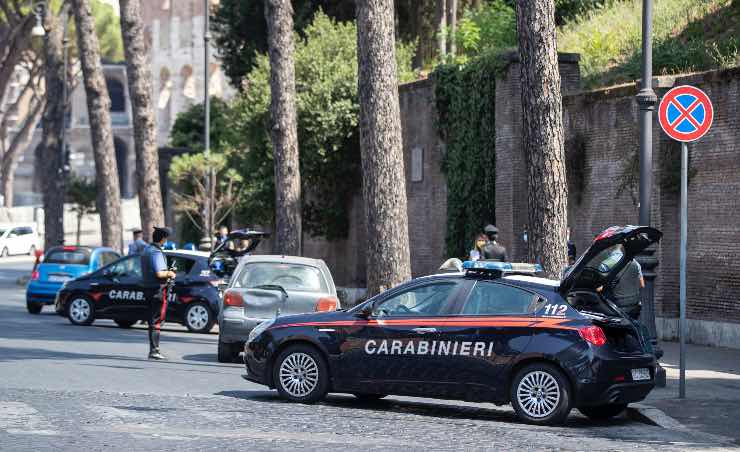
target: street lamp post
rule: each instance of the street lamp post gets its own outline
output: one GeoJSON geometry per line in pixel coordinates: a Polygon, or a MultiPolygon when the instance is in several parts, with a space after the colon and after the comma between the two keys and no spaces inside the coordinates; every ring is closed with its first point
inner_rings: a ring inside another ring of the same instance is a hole
{"type": "MultiPolygon", "coordinates": [[[[209,55],[211,34],[209,28],[209,0],[204,0],[204,106],[204,153],[208,165],[210,153],[210,123],[209,72],[209,55]]],[[[215,181],[212,167],[209,166],[206,178],[206,201],[204,221],[205,232],[204,239],[206,239],[205,243],[212,249],[212,235],[214,227],[213,222],[215,215],[213,202],[215,181]]]]}
{"type": "MultiPolygon", "coordinates": [[[[647,226],[651,225],[652,191],[653,180],[652,169],[652,136],[653,114],[657,101],[657,97],[652,87],[652,0],[643,0],[642,23],[642,69],[641,86],[636,98],[640,111],[640,137],[639,214],[639,224],[647,226]]],[[[643,305],[641,316],[641,321],[648,329],[655,345],[657,345],[657,335],[655,318],[654,285],[658,260],[655,254],[655,249],[651,246],[637,257],[642,268],[645,281],[645,287],[642,294],[643,305]]],[[[656,372],[656,383],[660,386],[665,386],[665,370],[659,366],[656,372]]]]}

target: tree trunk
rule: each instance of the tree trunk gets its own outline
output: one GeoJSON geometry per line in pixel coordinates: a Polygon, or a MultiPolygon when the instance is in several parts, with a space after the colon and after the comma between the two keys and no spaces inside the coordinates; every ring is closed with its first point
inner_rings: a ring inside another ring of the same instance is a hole
{"type": "Polygon", "coordinates": [[[83,73],[96,173],[97,209],[100,214],[102,237],[102,245],[121,250],[122,231],[120,191],[110,115],[110,101],[101,62],[99,42],[95,30],[95,25],[89,0],[72,0],[75,17],[79,57],[83,73]]]}
{"type": "Polygon", "coordinates": [[[45,242],[44,246],[46,250],[53,246],[64,244],[64,226],[63,222],[64,208],[64,197],[63,182],[60,176],[63,160],[61,149],[61,133],[64,126],[63,83],[63,50],[62,35],[63,25],[67,18],[67,9],[63,11],[60,18],[54,16],[47,10],[44,20],[47,35],[44,41],[45,69],[45,79],[47,103],[42,120],[42,138],[36,150],[36,174],[41,183],[44,212],[45,242]]]}
{"type": "Polygon", "coordinates": [[[395,286],[411,277],[410,267],[407,208],[397,76],[393,22],[393,2],[389,0],[357,0],[358,61],[360,140],[367,237],[367,285],[370,296],[395,286]]]}
{"type": "Polygon", "coordinates": [[[446,0],[436,0],[436,21],[437,55],[440,59],[445,57],[447,53],[446,39],[447,11],[446,0]]]}
{"type": "Polygon", "coordinates": [[[4,198],[5,207],[12,207],[13,203],[13,190],[14,174],[20,155],[28,146],[32,140],[33,136],[33,132],[44,111],[44,107],[46,103],[44,99],[39,99],[27,114],[23,125],[13,138],[8,148],[2,157],[2,162],[0,166],[0,174],[2,181],[2,191],[4,198]]]}
{"type": "Polygon", "coordinates": [[[521,93],[523,117],[523,142],[528,171],[529,237],[529,260],[541,263],[547,276],[558,279],[567,261],[566,233],[567,219],[567,187],[564,154],[561,83],[559,74],[554,15],[554,0],[517,0],[517,22],[521,63],[521,93]]]}
{"type": "Polygon", "coordinates": [[[137,173],[137,180],[142,229],[144,233],[145,240],[149,240],[154,226],[164,226],[164,214],[159,179],[159,170],[154,116],[151,97],[152,86],[151,75],[147,61],[148,50],[146,46],[144,27],[141,15],[140,0],[120,0],[121,27],[127,66],[127,75],[132,107],[137,173]]]}
{"type": "Polygon", "coordinates": [[[270,79],[271,95],[270,111],[272,124],[271,131],[275,170],[276,218],[275,253],[287,255],[301,255],[301,191],[297,131],[293,29],[293,10],[290,0],[265,0],[265,15],[268,27],[268,42],[271,73],[270,79]]]}
{"type": "Polygon", "coordinates": [[[77,246],[78,245],[80,244],[81,234],[81,224],[83,215],[82,214],[78,212],[77,217],[76,241],[77,246]]]}
{"type": "Polygon", "coordinates": [[[453,57],[455,57],[457,53],[456,38],[457,24],[457,20],[458,0],[448,0],[447,25],[449,48],[449,54],[453,57]]]}

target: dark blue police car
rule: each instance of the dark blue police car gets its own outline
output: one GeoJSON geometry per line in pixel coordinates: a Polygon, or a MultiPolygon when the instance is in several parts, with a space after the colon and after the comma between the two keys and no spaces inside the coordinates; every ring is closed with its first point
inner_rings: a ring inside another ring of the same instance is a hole
{"type": "Polygon", "coordinates": [[[635,255],[660,238],[661,233],[653,228],[631,226],[610,228],[602,233],[559,282],[535,277],[533,265],[490,262],[465,262],[464,271],[418,278],[376,296],[348,311],[288,316],[263,323],[253,330],[245,347],[246,379],[277,389],[281,396],[295,402],[316,402],[328,392],[351,393],[362,399],[377,399],[389,394],[512,404],[518,416],[528,423],[551,424],[563,422],[574,407],[589,417],[605,419],[621,413],[629,403],[642,400],[653,389],[656,361],[645,327],[630,318],[596,289],[609,283],[635,255]]]}
{"type": "MultiPolygon", "coordinates": [[[[106,266],[97,271],[65,283],[57,295],[55,302],[56,312],[68,318],[71,323],[78,325],[90,325],[96,318],[113,319],[121,328],[129,328],[138,321],[146,321],[149,316],[149,310],[142,282],[140,255],[129,255],[106,266]]],[[[218,287],[222,279],[213,274],[209,266],[209,253],[181,250],[165,251],[168,267],[176,267],[176,277],[173,292],[167,307],[166,320],[180,322],[192,332],[207,333],[213,328],[219,312],[220,294],[218,287]]]]}

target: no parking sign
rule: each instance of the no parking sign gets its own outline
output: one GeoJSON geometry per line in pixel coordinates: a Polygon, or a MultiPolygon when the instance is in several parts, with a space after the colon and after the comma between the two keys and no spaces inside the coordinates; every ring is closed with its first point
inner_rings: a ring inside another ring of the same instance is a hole
{"type": "Polygon", "coordinates": [[[680,302],[679,325],[680,351],[680,371],[679,398],[685,398],[685,383],[686,355],[685,350],[686,318],[686,277],[688,210],[687,202],[688,166],[688,142],[693,142],[704,136],[710,130],[714,117],[714,112],[712,104],[708,96],[701,90],[692,86],[685,85],[673,88],[664,95],[660,103],[658,113],[659,123],[666,134],[674,140],[681,142],[681,175],[680,226],[680,302]]]}

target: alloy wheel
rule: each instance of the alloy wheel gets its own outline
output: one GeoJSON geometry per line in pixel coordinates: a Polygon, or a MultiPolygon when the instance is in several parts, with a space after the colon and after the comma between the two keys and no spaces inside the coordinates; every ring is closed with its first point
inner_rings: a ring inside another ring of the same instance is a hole
{"type": "Polygon", "coordinates": [[[187,321],[189,326],[194,330],[202,330],[207,325],[210,320],[210,314],[205,306],[201,305],[195,305],[190,308],[187,313],[187,321]]]}
{"type": "Polygon", "coordinates": [[[77,298],[72,301],[70,305],[69,314],[72,319],[75,323],[83,323],[87,321],[90,317],[91,311],[90,305],[88,301],[82,298],[77,298]]]}
{"type": "Polygon", "coordinates": [[[561,393],[559,385],[555,378],[547,372],[538,370],[530,372],[523,377],[517,387],[517,397],[519,404],[524,412],[528,415],[534,418],[543,418],[552,414],[557,408],[560,401],[561,393]]]}
{"type": "Polygon", "coordinates": [[[290,395],[297,398],[307,397],[316,388],[319,378],[319,368],[315,360],[307,354],[298,352],[288,355],[281,364],[279,370],[279,376],[281,385],[286,392],[290,395]]]}

